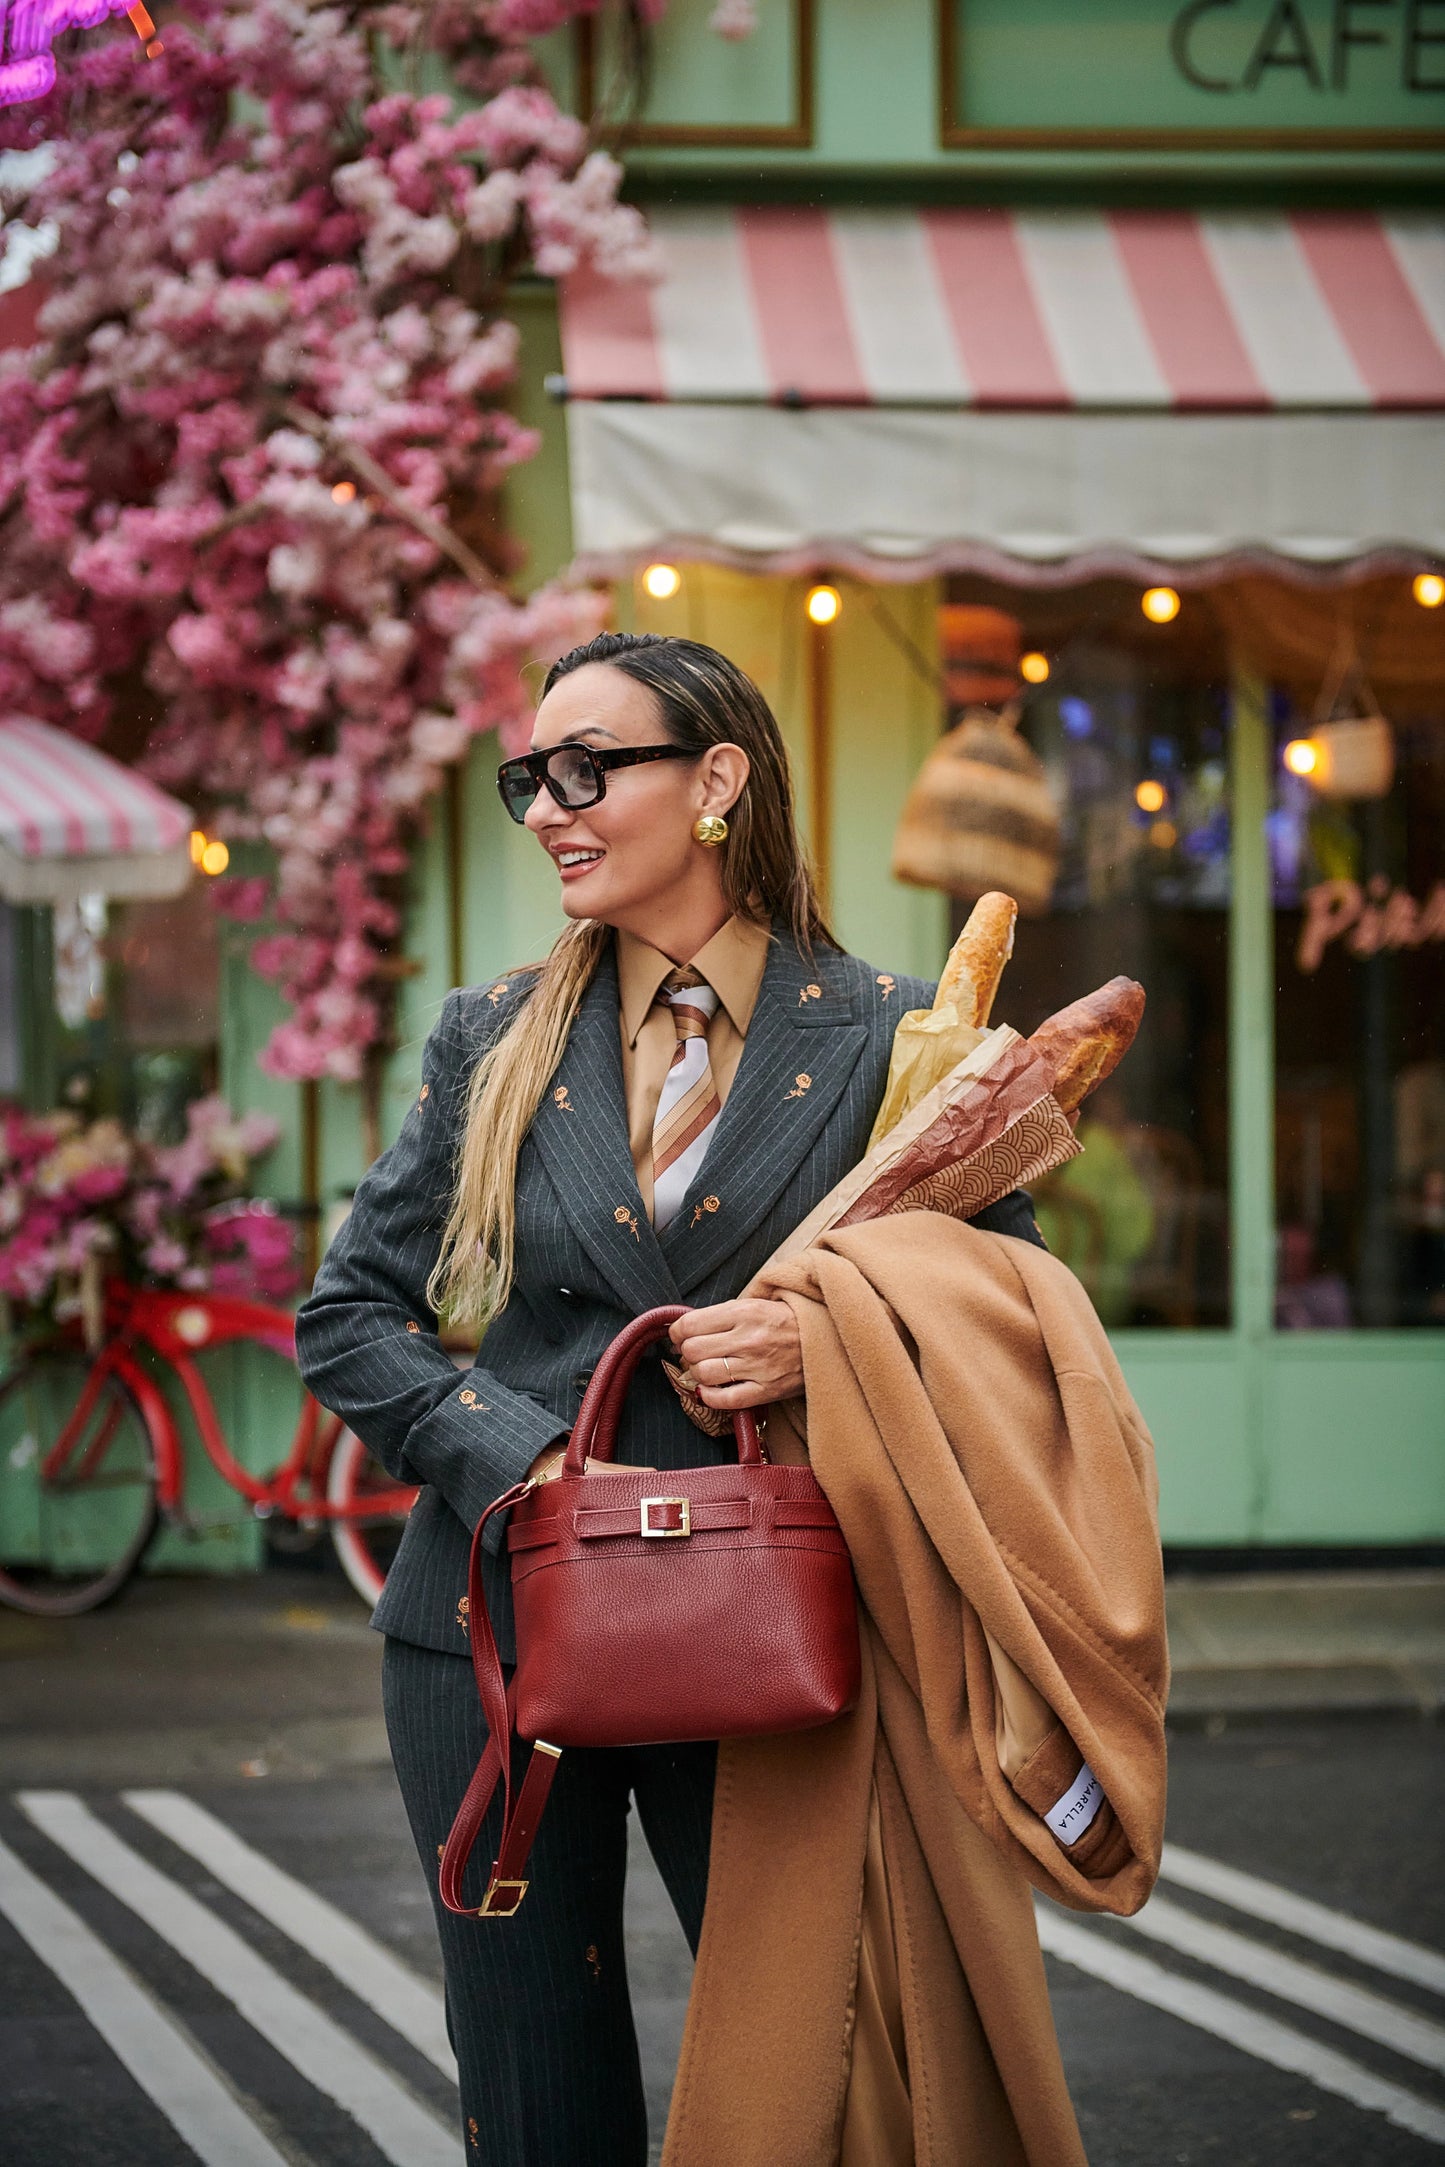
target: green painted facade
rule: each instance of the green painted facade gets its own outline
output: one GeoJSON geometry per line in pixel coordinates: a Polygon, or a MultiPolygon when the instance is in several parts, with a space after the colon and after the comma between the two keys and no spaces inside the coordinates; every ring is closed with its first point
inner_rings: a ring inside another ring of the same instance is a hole
{"type": "MultiPolygon", "coordinates": [[[[885,0],[765,0],[754,39],[731,47],[706,33],[712,0],[674,0],[658,32],[649,93],[627,161],[633,185],[643,192],[703,189],[737,197],[832,186],[926,196],[1148,196],[1179,192],[1216,199],[1287,193],[1429,194],[1445,157],[1445,53],[1438,10],[1362,0],[1299,0],[1287,25],[1267,0],[885,0]]],[[[546,41],[552,77],[564,96],[584,86],[571,37],[546,41]]],[[[592,78],[603,111],[616,110],[616,71],[604,16],[592,78]]]]}

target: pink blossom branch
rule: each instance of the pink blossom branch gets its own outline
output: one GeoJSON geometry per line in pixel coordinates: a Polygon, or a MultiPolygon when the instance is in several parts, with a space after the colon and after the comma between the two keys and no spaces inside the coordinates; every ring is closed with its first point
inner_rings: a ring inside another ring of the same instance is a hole
{"type": "Polygon", "coordinates": [[[446,556],[478,586],[495,589],[498,581],[480,557],[446,524],[412,504],[371,454],[311,411],[290,400],[283,406],[284,417],[323,445],[344,464],[348,465],[403,519],[446,556]]]}

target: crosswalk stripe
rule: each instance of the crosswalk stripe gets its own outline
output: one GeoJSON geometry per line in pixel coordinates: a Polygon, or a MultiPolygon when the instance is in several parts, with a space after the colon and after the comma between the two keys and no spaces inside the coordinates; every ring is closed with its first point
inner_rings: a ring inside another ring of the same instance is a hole
{"type": "Polygon", "coordinates": [[[1160,1877],[1352,1958],[1376,1970],[1445,1995],[1445,1955],[1370,1925],[1256,1876],[1171,1843],[1164,1844],[1160,1877]]]}
{"type": "Polygon", "coordinates": [[[1040,1907],[1037,1913],[1040,1941],[1046,1952],[1129,1995],[1227,2042],[1251,2057],[1306,2079],[1319,2088],[1368,2110],[1383,2113],[1391,2123],[1433,2143],[1445,2145],[1445,2110],[1402,2086],[1378,2076],[1358,2062],[1249,2005],[1234,2000],[1204,1984],[1180,1976],[1095,1931],[1040,1907]]]}
{"type": "Polygon", "coordinates": [[[1122,1924],[1222,1972],[1242,1980],[1440,2073],[1445,2070],[1445,2028],[1394,2002],[1201,1917],[1157,1894],[1135,1915],[1122,1924]]]}
{"type": "Polygon", "coordinates": [[[327,1968],[443,2074],[455,2081],[456,2063],[446,2032],[443,1996],[344,1913],[250,1846],[221,1820],[182,1794],[168,1790],[133,1790],[122,1793],[123,1803],[201,1864],[214,1877],[327,1968]]]}
{"type": "Polygon", "coordinates": [[[297,1990],[223,1921],[123,1842],[72,1793],[27,1790],[16,1801],[33,1823],[215,1986],[243,2016],[316,2089],[334,2101],[362,2127],[394,2167],[455,2167],[456,2139],[335,2022],[297,1990]]]}
{"type": "Polygon", "coordinates": [[[84,1922],[5,1845],[0,1842],[0,1909],[34,1953],[66,1990],[105,2043],[205,2167],[287,2167],[285,2163],[188,2038],[84,1922]]]}

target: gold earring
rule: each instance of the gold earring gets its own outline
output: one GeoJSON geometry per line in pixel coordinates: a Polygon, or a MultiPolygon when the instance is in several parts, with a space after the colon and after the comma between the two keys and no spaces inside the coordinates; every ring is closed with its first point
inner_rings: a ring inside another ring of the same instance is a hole
{"type": "Polygon", "coordinates": [[[712,848],[721,846],[725,841],[729,832],[727,820],[723,816],[703,815],[696,820],[692,829],[693,838],[704,847],[712,848]]]}

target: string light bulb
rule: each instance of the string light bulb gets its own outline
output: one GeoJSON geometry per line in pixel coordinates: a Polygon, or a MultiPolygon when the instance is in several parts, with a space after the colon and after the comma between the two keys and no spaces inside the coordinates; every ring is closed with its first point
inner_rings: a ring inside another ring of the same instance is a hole
{"type": "Polygon", "coordinates": [[[1167,586],[1155,586],[1145,591],[1141,598],[1141,608],[1146,617],[1153,623],[1162,625],[1171,622],[1179,613],[1181,605],[1180,597],[1177,591],[1167,586]]]}
{"type": "Polygon", "coordinates": [[[675,565],[659,562],[648,566],[642,576],[642,584],[645,592],[654,600],[663,601],[671,599],[679,592],[682,583],[680,572],[675,565]]]}
{"type": "Polygon", "coordinates": [[[334,484],[331,490],[332,500],[339,504],[349,503],[355,499],[357,492],[355,483],[349,480],[342,480],[334,484]]]}
{"type": "Polygon", "coordinates": [[[1145,779],[1138,784],[1135,791],[1135,801],[1140,810],[1151,815],[1161,812],[1167,801],[1167,790],[1161,782],[1155,779],[1145,779]]]}
{"type": "Polygon", "coordinates": [[[189,841],[189,850],[192,863],[199,866],[207,843],[207,838],[203,830],[195,829],[190,832],[189,841]]]}
{"type": "Polygon", "coordinates": [[[836,588],[827,584],[819,584],[809,591],[805,605],[807,616],[814,625],[825,626],[831,624],[838,618],[841,610],[841,596],[836,588]]]}
{"type": "Polygon", "coordinates": [[[1301,778],[1309,777],[1315,773],[1319,764],[1319,749],[1310,738],[1298,738],[1286,744],[1282,755],[1284,764],[1290,773],[1301,778]]]}
{"type": "Polygon", "coordinates": [[[1445,602],[1445,578],[1435,573],[1420,573],[1413,579],[1412,592],[1415,600],[1422,607],[1433,609],[1445,602]]]}
{"type": "Polygon", "coordinates": [[[200,856],[199,863],[202,871],[209,876],[215,876],[224,872],[229,864],[229,850],[227,845],[219,839],[211,839],[206,841],[200,856]]]}
{"type": "Polygon", "coordinates": [[[1030,685],[1038,685],[1047,681],[1050,674],[1050,664],[1047,657],[1041,652],[1031,651],[1021,657],[1019,665],[1020,676],[1030,685]]]}

